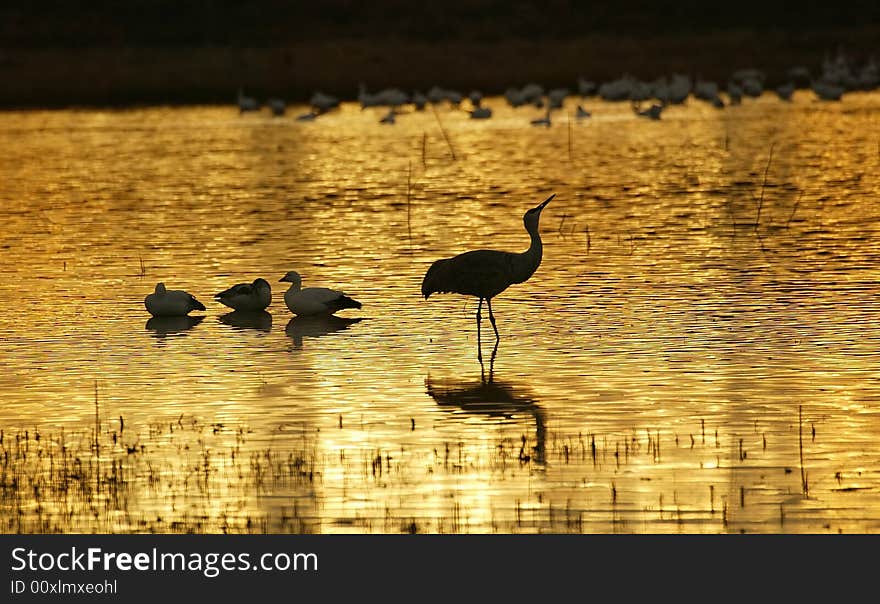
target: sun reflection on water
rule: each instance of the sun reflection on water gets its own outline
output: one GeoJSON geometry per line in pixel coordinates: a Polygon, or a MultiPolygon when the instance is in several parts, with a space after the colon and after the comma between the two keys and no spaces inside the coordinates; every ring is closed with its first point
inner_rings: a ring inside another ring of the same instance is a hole
{"type": "Polygon", "coordinates": [[[394,126],[379,125],[379,115],[349,104],[311,123],[238,114],[228,107],[143,108],[126,111],[41,111],[0,113],[0,138],[12,152],[0,159],[0,251],[0,304],[0,390],[5,398],[0,445],[8,455],[4,484],[39,484],[46,496],[39,501],[7,488],[2,503],[12,532],[151,532],[876,532],[880,526],[880,441],[876,283],[880,159],[870,133],[880,96],[855,93],[842,104],[815,103],[799,94],[791,105],[764,98],[720,111],[696,105],[669,108],[658,123],[637,120],[628,107],[587,101],[592,120],[547,128],[529,127],[531,115],[489,98],[493,119],[474,122],[463,112],[437,110],[457,160],[431,112],[401,115],[394,126]],[[421,277],[434,259],[481,247],[522,251],[529,245],[521,214],[553,192],[557,196],[542,218],[544,262],[532,278],[492,300],[502,339],[491,364],[492,331],[483,331],[484,366],[476,358],[475,302],[455,296],[420,297],[421,277]],[[214,303],[192,317],[158,321],[147,316],[142,300],[160,280],[209,302],[215,292],[261,275],[273,284],[273,304],[263,313],[244,317],[214,303]],[[291,269],[303,273],[307,286],[332,287],[355,296],[364,307],[324,321],[291,317],[277,280],[291,269]],[[91,484],[72,500],[61,491],[86,480],[91,484]],[[97,409],[100,451],[92,447],[97,409]]]}

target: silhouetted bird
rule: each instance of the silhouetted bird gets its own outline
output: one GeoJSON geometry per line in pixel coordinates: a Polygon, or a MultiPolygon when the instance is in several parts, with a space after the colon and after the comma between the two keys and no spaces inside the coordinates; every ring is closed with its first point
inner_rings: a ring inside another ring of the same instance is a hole
{"type": "Polygon", "coordinates": [[[259,102],[253,97],[244,95],[243,91],[240,87],[237,94],[237,102],[241,113],[252,111],[257,111],[261,108],[259,102]]]}
{"type": "MultiPolygon", "coordinates": [[[[519,253],[483,249],[465,252],[454,257],[435,261],[425,274],[422,285],[422,293],[426,300],[433,293],[455,293],[474,296],[480,298],[476,316],[478,331],[478,347],[479,341],[482,301],[486,300],[489,311],[489,315],[496,337],[496,343],[500,339],[491,305],[491,299],[507,289],[510,285],[524,282],[532,276],[541,263],[543,247],[539,232],[539,221],[542,210],[555,197],[554,193],[542,203],[526,212],[523,217],[524,226],[531,239],[530,246],[525,252],[519,253]]],[[[478,358],[483,358],[478,348],[478,358]]]]}
{"type": "Polygon", "coordinates": [[[343,309],[354,308],[358,309],[362,307],[361,303],[351,298],[340,291],[324,288],[302,288],[302,277],[295,271],[290,271],[279,281],[292,283],[284,296],[285,302],[290,311],[298,316],[309,315],[332,314],[343,309]]]}
{"type": "Polygon", "coordinates": [[[492,110],[488,107],[483,107],[481,106],[476,108],[469,112],[471,119],[486,119],[491,118],[492,114],[492,110]]]}
{"type": "Polygon", "coordinates": [[[286,111],[286,105],[283,99],[277,98],[270,98],[267,102],[273,116],[279,117],[284,115],[286,111]]]}
{"type": "Polygon", "coordinates": [[[268,307],[271,302],[271,285],[264,279],[258,278],[251,283],[243,283],[237,284],[219,293],[214,296],[215,300],[226,306],[236,310],[252,312],[261,311],[268,307]]]}
{"type": "Polygon", "coordinates": [[[201,303],[192,295],[182,290],[166,290],[165,284],[160,282],[155,287],[154,293],[147,295],[144,300],[145,306],[149,313],[155,317],[183,316],[194,310],[206,310],[205,306],[201,303]]]}

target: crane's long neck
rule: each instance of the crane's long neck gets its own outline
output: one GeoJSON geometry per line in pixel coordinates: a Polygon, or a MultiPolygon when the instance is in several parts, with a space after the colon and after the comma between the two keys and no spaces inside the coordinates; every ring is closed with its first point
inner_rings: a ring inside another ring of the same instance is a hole
{"type": "Polygon", "coordinates": [[[542,258],[543,247],[537,222],[531,228],[527,227],[531,240],[530,246],[526,251],[516,255],[513,262],[512,269],[513,283],[521,283],[529,279],[540,265],[542,258]]]}

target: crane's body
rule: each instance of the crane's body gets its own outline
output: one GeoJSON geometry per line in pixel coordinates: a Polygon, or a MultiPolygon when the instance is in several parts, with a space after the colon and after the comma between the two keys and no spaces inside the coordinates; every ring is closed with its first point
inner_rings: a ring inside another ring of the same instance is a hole
{"type": "Polygon", "coordinates": [[[523,217],[524,226],[530,237],[530,246],[526,251],[519,253],[485,249],[469,251],[450,258],[437,260],[428,269],[422,282],[422,294],[427,300],[432,293],[455,293],[479,297],[479,304],[477,312],[478,342],[482,302],[486,300],[492,325],[496,336],[496,343],[500,339],[491,305],[491,299],[504,291],[511,285],[527,281],[539,267],[542,259],[543,247],[539,232],[539,222],[541,211],[555,196],[555,194],[537,206],[527,211],[523,217]]]}
{"type": "Polygon", "coordinates": [[[427,298],[433,293],[455,293],[490,299],[501,293],[511,285],[524,282],[535,272],[540,263],[542,255],[542,246],[539,239],[536,252],[530,247],[529,251],[520,254],[495,250],[475,250],[463,253],[451,258],[438,260],[432,264],[425,276],[422,288],[423,295],[427,298]]]}

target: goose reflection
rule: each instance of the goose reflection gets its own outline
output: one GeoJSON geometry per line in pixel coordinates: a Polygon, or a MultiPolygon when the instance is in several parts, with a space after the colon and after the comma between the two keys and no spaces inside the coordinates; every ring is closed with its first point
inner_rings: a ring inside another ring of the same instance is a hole
{"type": "Polygon", "coordinates": [[[167,336],[185,332],[191,329],[204,320],[205,316],[190,316],[158,316],[150,318],[145,325],[145,329],[153,332],[153,336],[159,338],[163,338],[167,336]]]}
{"type": "Polygon", "coordinates": [[[522,389],[509,383],[496,380],[490,371],[489,379],[483,377],[479,380],[467,380],[449,379],[437,380],[427,376],[425,381],[426,391],[441,407],[455,407],[469,414],[509,419],[527,414],[535,419],[536,439],[534,457],[536,462],[543,464],[545,459],[546,424],[544,411],[533,398],[523,393],[522,389]]]}
{"type": "Polygon", "coordinates": [[[270,332],[272,327],[273,319],[271,314],[265,311],[232,311],[217,318],[222,323],[230,326],[237,330],[252,329],[266,332],[270,332]]]}
{"type": "Polygon", "coordinates": [[[324,315],[318,315],[296,316],[289,321],[285,329],[287,336],[293,339],[295,348],[302,348],[303,338],[316,338],[347,329],[352,325],[362,320],[362,318],[346,318],[328,314],[324,315]]]}

